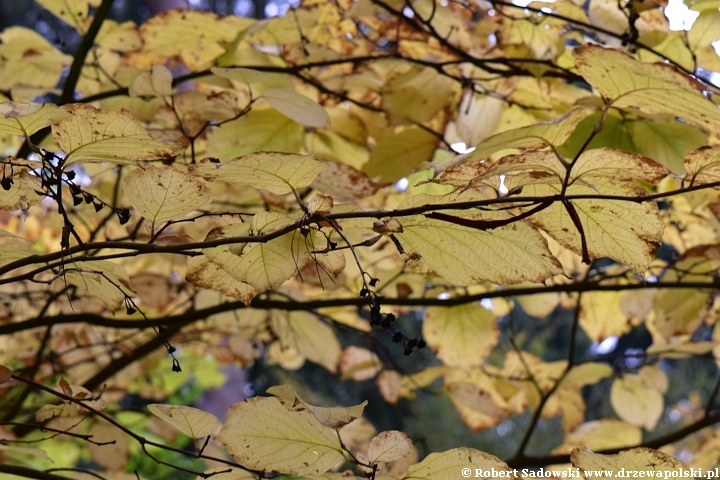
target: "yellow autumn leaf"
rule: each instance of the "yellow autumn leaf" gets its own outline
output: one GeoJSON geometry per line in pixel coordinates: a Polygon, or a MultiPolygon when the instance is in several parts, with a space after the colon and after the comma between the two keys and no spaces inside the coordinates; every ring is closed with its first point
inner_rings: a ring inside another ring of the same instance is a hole
{"type": "Polygon", "coordinates": [[[394,431],[384,431],[374,437],[370,442],[367,448],[367,457],[370,463],[386,463],[395,461],[405,457],[411,453],[413,449],[413,445],[409,436],[403,432],[392,430],[394,431]]]}
{"type": "Polygon", "coordinates": [[[97,35],[96,40],[97,45],[109,49],[122,52],[128,52],[137,50],[142,47],[142,40],[139,33],[137,25],[131,21],[124,22],[120,24],[111,19],[106,18],[103,23],[97,35]]]}
{"type": "Polygon", "coordinates": [[[467,159],[468,163],[484,159],[496,152],[509,149],[524,149],[528,150],[541,148],[549,145],[557,147],[566,141],[580,122],[592,112],[589,108],[575,108],[563,116],[538,124],[506,131],[492,136],[479,143],[467,159]]]}
{"type": "Polygon", "coordinates": [[[211,128],[208,141],[208,155],[224,160],[260,151],[273,152],[300,153],[303,145],[303,137],[304,127],[300,124],[271,109],[265,110],[257,110],[253,109],[249,113],[218,128],[211,128]]]}
{"type": "Polygon", "coordinates": [[[69,112],[53,104],[42,104],[27,102],[5,102],[0,104],[0,115],[5,118],[0,118],[0,133],[16,135],[28,137],[41,129],[54,124],[71,116],[69,112]]]}
{"type": "Polygon", "coordinates": [[[336,372],[338,363],[341,353],[341,346],[331,327],[321,321],[314,315],[308,312],[302,311],[285,312],[273,310],[271,314],[271,322],[272,330],[278,338],[281,348],[293,348],[303,357],[322,366],[331,372],[336,372]]]}
{"type": "Polygon", "coordinates": [[[207,478],[212,478],[216,480],[249,480],[253,479],[257,480],[258,476],[253,474],[250,472],[237,468],[220,467],[203,471],[203,475],[199,475],[195,480],[204,480],[207,478]]]}
{"type": "Polygon", "coordinates": [[[572,431],[566,434],[564,443],[561,446],[554,449],[554,453],[568,453],[578,447],[585,447],[595,450],[600,450],[629,447],[639,444],[642,440],[642,431],[637,427],[616,419],[604,419],[600,420],[587,422],[582,424],[572,431]]]}
{"type": "Polygon", "coordinates": [[[712,44],[720,39],[720,12],[718,9],[702,11],[696,20],[693,23],[691,28],[687,33],[688,46],[694,51],[698,49],[712,44]]]}
{"type": "Polygon", "coordinates": [[[262,80],[267,76],[264,72],[247,68],[243,68],[239,67],[235,68],[226,68],[214,67],[210,69],[213,74],[221,77],[243,83],[249,85],[262,80]]]}
{"type": "Polygon", "coordinates": [[[413,169],[431,158],[438,141],[436,136],[418,127],[411,127],[401,132],[389,135],[381,140],[371,153],[369,161],[362,167],[362,171],[370,177],[379,177],[382,182],[394,182],[411,173],[413,169]]]}
{"type": "Polygon", "coordinates": [[[166,144],[153,139],[138,120],[129,112],[123,109],[106,112],[84,104],[72,104],[65,107],[72,113],[72,117],[66,119],[52,127],[53,136],[66,154],[65,165],[76,163],[99,162],[110,162],[124,164],[130,164],[140,160],[148,160],[171,157],[179,153],[184,149],[181,145],[171,142],[166,144]]]}
{"type": "MultiPolygon", "coordinates": [[[[661,244],[664,224],[657,206],[654,202],[637,203],[609,200],[579,199],[571,202],[574,207],[584,231],[587,248],[590,258],[608,257],[627,265],[638,273],[644,273],[661,244]]],[[[579,255],[582,253],[582,238],[566,208],[561,203],[557,202],[544,210],[533,215],[528,221],[544,230],[564,247],[579,255]]],[[[595,177],[595,181],[601,185],[604,194],[637,195],[641,192],[629,185],[613,182],[609,178],[603,182],[602,177],[595,177]]],[[[534,184],[524,186],[523,195],[538,196],[556,195],[560,193],[560,185],[534,184]]],[[[568,188],[567,193],[571,195],[598,195],[597,186],[575,184],[568,188]]]]}
{"type": "Polygon", "coordinates": [[[685,157],[684,164],[685,170],[687,174],[685,178],[687,183],[694,185],[712,183],[720,181],[720,148],[714,147],[702,147],[691,152],[685,157]]]}
{"type": "Polygon", "coordinates": [[[597,45],[584,45],[573,50],[577,71],[613,106],[619,108],[634,108],[649,114],[667,113],[679,117],[692,124],[699,126],[716,135],[720,134],[720,109],[702,94],[704,84],[679,71],[676,67],[662,63],[651,64],[639,62],[630,56],[618,50],[604,48],[597,45]]]}
{"type": "Polygon", "coordinates": [[[580,306],[579,323],[585,332],[592,341],[598,343],[611,336],[621,336],[629,332],[632,327],[630,320],[623,313],[620,306],[620,301],[622,297],[622,292],[584,292],[580,300],[580,306]]]}
{"type": "Polygon", "coordinates": [[[238,280],[225,271],[221,266],[212,262],[203,256],[188,257],[187,265],[186,280],[197,287],[219,292],[243,302],[245,305],[249,305],[252,300],[259,292],[256,288],[249,284],[238,280]]]}
{"type": "Polygon", "coordinates": [[[625,374],[613,382],[610,394],[610,400],[614,410],[620,418],[629,424],[644,428],[649,431],[654,430],[664,410],[663,388],[655,382],[647,378],[648,373],[644,374],[625,374]]]}
{"type": "Polygon", "coordinates": [[[221,43],[233,41],[239,31],[230,19],[220,19],[216,14],[194,10],[169,10],[153,17],[144,23],[140,28],[140,34],[144,42],[143,50],[153,54],[165,57],[179,57],[190,70],[197,71],[210,66],[212,62],[226,52],[221,43]]]}
{"type": "Polygon", "coordinates": [[[415,272],[428,275],[438,276],[458,285],[469,285],[486,280],[500,284],[513,284],[525,281],[542,281],[561,272],[560,264],[549,252],[546,241],[539,232],[522,222],[517,222],[488,231],[479,230],[442,221],[420,217],[411,217],[402,221],[404,232],[395,234],[407,252],[406,262],[415,272]]]}
{"type": "MultiPolygon", "coordinates": [[[[61,75],[63,68],[70,65],[72,57],[62,53],[38,33],[32,30],[22,27],[10,27],[0,33],[0,90],[8,91],[13,88],[24,87],[39,88],[45,90],[49,90],[55,87],[61,75]]],[[[16,101],[22,99],[15,96],[16,101]]]]}
{"type": "Polygon", "coordinates": [[[264,90],[261,98],[264,100],[280,113],[293,120],[303,125],[310,127],[322,127],[327,125],[330,121],[330,117],[321,105],[307,97],[291,90],[277,89],[272,88],[264,90]]]}
{"type": "Polygon", "coordinates": [[[301,475],[306,474],[322,474],[344,459],[336,431],[323,425],[308,411],[290,411],[276,398],[259,398],[255,397],[232,406],[220,432],[217,437],[228,449],[237,462],[249,469],[276,471],[280,473],[301,475]]]}
{"type": "Polygon", "coordinates": [[[137,295],[132,291],[128,274],[121,265],[105,260],[95,260],[77,264],[77,267],[68,268],[64,276],[66,282],[77,287],[79,294],[84,294],[101,299],[110,310],[116,310],[128,298],[132,298],[137,295]]]}
{"type": "Polygon", "coordinates": [[[38,163],[36,167],[32,162],[14,159],[9,156],[0,167],[0,174],[5,182],[9,182],[0,187],[0,210],[6,210],[10,211],[20,209],[27,210],[29,207],[37,204],[45,198],[41,181],[38,175],[32,175],[28,167],[32,167],[37,172],[42,166],[38,163]]]}
{"type": "Polygon", "coordinates": [[[405,480],[412,479],[435,480],[456,480],[463,468],[470,468],[474,478],[479,478],[488,480],[500,476],[497,472],[503,472],[503,476],[514,477],[513,470],[498,458],[492,455],[471,448],[456,448],[444,452],[432,453],[419,463],[410,467],[404,478],[405,480]],[[482,470],[480,476],[475,475],[476,469],[482,470]]]}
{"type": "Polygon", "coordinates": [[[364,409],[368,402],[366,401],[358,405],[349,407],[323,407],[311,405],[301,399],[290,385],[279,385],[267,388],[267,393],[274,395],[287,408],[292,411],[300,411],[305,409],[311,412],[316,419],[323,425],[330,428],[337,429],[346,425],[361,417],[364,409]]]}
{"type": "Polygon", "coordinates": [[[291,193],[295,190],[309,186],[318,174],[326,169],[326,164],[315,159],[312,155],[300,155],[275,152],[261,152],[236,158],[226,163],[222,163],[213,159],[204,159],[196,165],[191,166],[189,170],[194,175],[202,177],[209,181],[219,181],[244,185],[249,185],[281,195],[291,193]]]}
{"type": "Polygon", "coordinates": [[[89,5],[88,0],[36,0],[42,7],[48,10],[54,15],[61,19],[84,34],[84,20],[88,17],[89,5]]]}
{"type": "Polygon", "coordinates": [[[212,192],[206,184],[191,175],[179,171],[171,167],[159,167],[151,166],[145,169],[137,168],[121,180],[123,191],[130,204],[147,219],[155,224],[168,220],[177,219],[211,202],[212,198],[212,192]]]}
{"type": "Polygon", "coordinates": [[[383,366],[382,362],[374,352],[364,348],[351,345],[343,350],[340,360],[340,364],[341,380],[351,379],[355,381],[363,381],[373,378],[382,370],[383,366]]]}
{"type": "Polygon", "coordinates": [[[385,85],[382,92],[383,107],[394,124],[417,123],[424,123],[430,121],[443,107],[448,99],[453,93],[454,82],[445,75],[441,75],[434,69],[426,67],[418,67],[393,76],[385,85]]]}
{"type": "Polygon", "coordinates": [[[614,455],[608,455],[596,454],[585,448],[577,448],[571,452],[571,464],[582,471],[605,472],[618,473],[622,471],[627,472],[645,472],[646,476],[665,477],[680,477],[689,470],[683,463],[664,453],[659,451],[641,447],[623,451],[614,455]]]}
{"type": "Polygon", "coordinates": [[[193,407],[158,404],[150,404],[146,406],[150,412],[168,423],[184,434],[194,439],[205,437],[213,433],[219,427],[219,420],[215,415],[193,407]]]}
{"type": "Polygon", "coordinates": [[[153,97],[157,96],[162,97],[172,95],[173,90],[172,83],[173,78],[172,74],[168,68],[162,65],[154,65],[149,72],[141,72],[135,79],[129,88],[129,95],[132,97],[140,97],[142,96],[153,97]]]}
{"type": "Polygon", "coordinates": [[[429,307],[426,311],[422,329],[424,339],[433,350],[438,358],[446,365],[467,368],[482,365],[499,339],[499,331],[494,314],[480,305],[469,304],[450,308],[440,307],[429,307]]]}

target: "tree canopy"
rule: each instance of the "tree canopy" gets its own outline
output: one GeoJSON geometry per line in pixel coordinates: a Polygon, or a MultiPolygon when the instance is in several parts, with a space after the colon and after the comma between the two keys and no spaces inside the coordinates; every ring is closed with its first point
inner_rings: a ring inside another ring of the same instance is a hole
{"type": "Polygon", "coordinates": [[[83,37],[75,52],[66,52],[31,29],[9,26],[0,38],[0,473],[40,479],[262,478],[443,480],[537,475],[538,468],[592,477],[597,472],[648,471],[657,476],[701,476],[720,465],[718,284],[720,276],[720,88],[713,82],[720,65],[713,43],[720,40],[720,4],[712,0],[686,1],[699,15],[688,31],[670,31],[663,0],[561,0],[520,5],[503,0],[306,0],[280,17],[258,20],[191,10],[162,12],[139,25],[110,19],[113,0],[37,0],[47,10],[83,37]],[[232,398],[226,408],[206,398],[214,390],[232,398]]]}

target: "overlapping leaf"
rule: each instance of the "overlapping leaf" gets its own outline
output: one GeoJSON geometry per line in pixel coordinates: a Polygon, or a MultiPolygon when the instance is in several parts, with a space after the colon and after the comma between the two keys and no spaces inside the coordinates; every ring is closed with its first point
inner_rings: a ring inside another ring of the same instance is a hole
{"type": "Polygon", "coordinates": [[[334,430],[321,424],[309,411],[290,411],[276,398],[262,398],[256,397],[232,406],[217,438],[225,445],[238,463],[247,468],[299,475],[324,473],[343,459],[342,450],[334,430]]]}
{"type": "Polygon", "coordinates": [[[124,109],[105,112],[85,104],[73,104],[66,107],[73,115],[52,127],[53,136],[66,154],[65,165],[90,162],[111,162],[123,164],[131,164],[141,160],[148,160],[171,157],[183,150],[182,146],[173,142],[163,143],[155,140],[132,114],[124,109]]]}
{"type": "Polygon", "coordinates": [[[225,182],[252,186],[269,191],[276,194],[287,194],[297,189],[309,186],[320,172],[326,170],[326,165],[310,155],[298,155],[273,152],[262,152],[264,153],[250,154],[234,159],[226,163],[222,163],[213,159],[205,159],[190,168],[191,173],[211,181],[217,180],[225,182]]]}
{"type": "Polygon", "coordinates": [[[616,108],[635,108],[648,114],[667,113],[677,116],[694,125],[700,126],[715,135],[720,134],[720,108],[702,95],[704,87],[701,83],[668,64],[653,64],[641,63],[623,52],[594,45],[586,45],[573,50],[577,70],[599,93],[616,108]]]}

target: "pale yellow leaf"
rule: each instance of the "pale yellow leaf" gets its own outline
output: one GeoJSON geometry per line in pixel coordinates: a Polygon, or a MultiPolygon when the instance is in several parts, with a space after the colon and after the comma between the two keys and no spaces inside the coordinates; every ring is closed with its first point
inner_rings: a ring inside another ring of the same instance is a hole
{"type": "Polygon", "coordinates": [[[693,23],[691,29],[687,32],[687,36],[690,47],[693,51],[712,44],[720,39],[720,11],[717,9],[703,11],[693,23]]]}
{"type": "Polygon", "coordinates": [[[596,454],[584,448],[576,448],[571,454],[571,463],[582,471],[605,472],[611,472],[616,474],[622,471],[627,472],[645,472],[647,476],[662,477],[676,477],[681,476],[689,470],[683,463],[664,453],[647,448],[637,448],[624,451],[614,455],[608,455],[596,454]]]}
{"type": "Polygon", "coordinates": [[[226,51],[221,44],[234,40],[238,30],[230,21],[218,18],[216,14],[195,10],[170,10],[158,14],[141,25],[140,34],[144,42],[143,51],[166,57],[179,57],[190,70],[197,71],[210,66],[214,60],[223,55],[226,51]]]}
{"type": "Polygon", "coordinates": [[[667,113],[682,118],[689,123],[699,126],[716,135],[720,133],[720,109],[701,93],[705,87],[702,83],[683,73],[673,66],[664,63],[650,64],[639,62],[623,52],[594,45],[584,45],[573,50],[577,71],[606,99],[616,108],[635,108],[647,114],[667,113]]]}
{"type": "Polygon", "coordinates": [[[212,198],[212,192],[206,184],[191,175],[179,171],[171,167],[159,167],[151,166],[145,169],[137,168],[124,177],[122,181],[123,192],[133,207],[147,219],[154,223],[177,219],[211,202],[212,198]]]}
{"type": "MultiPolygon", "coordinates": [[[[11,179],[10,188],[6,190],[4,187],[0,187],[0,210],[6,210],[10,211],[20,209],[27,210],[29,207],[37,204],[45,198],[40,178],[39,176],[30,174],[29,168],[22,166],[10,166],[16,163],[15,159],[7,158],[0,167],[1,177],[11,179]]],[[[26,162],[17,162],[23,166],[26,162]]],[[[39,172],[40,168],[34,171],[39,172]]]]}
{"type": "Polygon", "coordinates": [[[372,463],[386,463],[395,461],[405,457],[411,453],[413,449],[413,445],[409,436],[401,431],[393,431],[382,432],[373,438],[367,448],[367,458],[372,463]]]}
{"type": "Polygon", "coordinates": [[[564,444],[554,451],[566,453],[576,447],[586,447],[595,450],[630,447],[639,444],[642,440],[642,432],[638,427],[630,425],[622,421],[613,419],[605,419],[584,423],[574,430],[566,435],[564,444]]]}
{"type": "Polygon", "coordinates": [[[382,182],[394,182],[411,173],[413,169],[431,158],[439,139],[434,135],[418,127],[411,127],[401,132],[389,135],[382,139],[371,153],[369,161],[361,168],[369,177],[379,177],[382,182]]]}
{"type": "Polygon", "coordinates": [[[215,415],[193,407],[158,404],[149,404],[147,407],[149,411],[158,417],[167,422],[184,434],[194,439],[205,437],[213,433],[219,427],[219,420],[215,415]]]}
{"type": "Polygon", "coordinates": [[[99,32],[96,38],[96,44],[105,48],[121,52],[128,52],[137,50],[142,47],[142,40],[139,33],[137,25],[131,21],[124,22],[120,24],[111,19],[106,18],[103,23],[99,32]]]}
{"type": "MultiPolygon", "coordinates": [[[[588,252],[591,258],[608,257],[627,265],[640,274],[645,272],[661,243],[665,225],[654,202],[635,203],[607,200],[583,199],[572,201],[584,231],[588,252]]],[[[532,216],[530,222],[544,230],[564,247],[577,254],[582,252],[580,235],[571,218],[561,203],[558,202],[532,216]]],[[[537,184],[524,186],[523,195],[538,196],[557,195],[560,191],[559,185],[537,184]]],[[[605,194],[640,195],[639,191],[628,186],[614,182],[608,178],[602,185],[605,194]]],[[[567,189],[568,195],[581,194],[598,195],[598,190],[594,187],[575,184],[567,189]]],[[[595,181],[599,183],[601,177],[595,177],[595,181]]]]}
{"type": "Polygon", "coordinates": [[[400,397],[402,390],[402,375],[393,370],[385,370],[378,375],[376,382],[381,395],[385,401],[392,405],[396,405],[400,397]]]}
{"type": "Polygon", "coordinates": [[[473,146],[478,144],[483,140],[495,132],[500,124],[501,117],[507,106],[506,102],[497,98],[487,95],[482,96],[472,92],[466,92],[459,107],[458,115],[455,121],[458,133],[461,139],[465,142],[467,146],[473,146]]]}
{"type": "Polygon", "coordinates": [[[272,152],[264,152],[242,156],[223,164],[213,159],[203,159],[199,164],[191,166],[189,170],[194,175],[202,177],[210,181],[219,181],[252,186],[281,195],[290,193],[294,190],[309,186],[318,174],[327,168],[325,164],[317,160],[311,155],[301,155],[272,152]]]}
{"type": "Polygon", "coordinates": [[[525,281],[543,281],[547,278],[561,273],[560,264],[552,255],[548,249],[546,241],[537,230],[522,222],[517,222],[488,231],[475,229],[437,220],[420,217],[412,217],[402,221],[404,232],[395,234],[403,245],[407,253],[406,262],[415,272],[431,276],[438,276],[458,285],[469,285],[486,280],[499,284],[513,284],[525,281]]]}
{"type": "Polygon", "coordinates": [[[426,311],[422,330],[424,339],[445,365],[467,368],[482,365],[499,339],[499,330],[493,314],[482,306],[473,304],[447,308],[443,307],[429,307],[426,311]]]}
{"type": "Polygon", "coordinates": [[[210,69],[213,74],[224,78],[237,81],[249,85],[260,81],[267,77],[265,73],[260,71],[246,68],[224,68],[214,67],[210,69]]]}
{"type": "Polygon", "coordinates": [[[417,67],[394,76],[387,82],[382,91],[382,105],[394,124],[415,123],[425,123],[432,119],[445,105],[448,99],[453,93],[453,81],[445,75],[441,75],[437,70],[427,67],[417,67]]]}
{"type": "Polygon", "coordinates": [[[271,314],[271,322],[273,330],[277,336],[282,347],[295,349],[301,356],[313,362],[321,365],[331,372],[336,372],[338,363],[341,353],[341,347],[331,327],[321,321],[311,313],[303,311],[283,312],[273,310],[271,314]]]}
{"type": "Polygon", "coordinates": [[[685,157],[684,166],[687,173],[686,179],[690,185],[712,183],[720,181],[720,148],[714,147],[702,147],[691,152],[685,157]]]}
{"type": "Polygon", "coordinates": [[[227,123],[215,128],[211,128],[208,141],[208,155],[224,160],[256,152],[265,151],[293,153],[300,153],[303,145],[303,135],[304,127],[300,124],[271,109],[265,110],[259,110],[253,109],[247,114],[236,120],[227,123]]]}
{"type": "Polygon", "coordinates": [[[36,0],[40,5],[65,22],[83,33],[83,21],[88,17],[89,5],[88,0],[36,0]]]}
{"type": "Polygon", "coordinates": [[[42,104],[27,102],[5,102],[0,104],[0,114],[5,118],[0,118],[0,133],[24,136],[28,137],[41,129],[59,122],[72,115],[67,111],[53,104],[42,104]]]}
{"type": "Polygon", "coordinates": [[[248,306],[259,291],[249,284],[236,279],[228,273],[219,265],[212,262],[203,256],[198,256],[194,257],[188,257],[187,266],[186,280],[197,287],[216,291],[241,301],[248,306]]]}
{"type": "Polygon", "coordinates": [[[355,381],[364,381],[375,377],[381,370],[383,366],[382,363],[376,354],[364,348],[353,346],[349,346],[343,350],[340,360],[340,364],[341,380],[351,379],[355,381]]]}
{"type": "Polygon", "coordinates": [[[458,472],[462,472],[463,468],[469,468],[473,477],[487,480],[497,478],[499,472],[503,472],[505,476],[514,476],[513,471],[503,462],[495,456],[469,448],[458,448],[439,453],[431,453],[421,462],[410,467],[404,479],[449,480],[458,480],[458,472]],[[476,476],[476,469],[480,470],[480,476],[476,476]],[[495,475],[491,472],[495,469],[495,475]]]}
{"type": "Polygon", "coordinates": [[[74,115],[52,127],[53,136],[66,154],[65,165],[87,162],[95,162],[134,163],[139,160],[148,160],[171,157],[181,152],[184,147],[175,143],[163,143],[153,139],[138,120],[129,112],[123,109],[105,112],[86,104],[72,104],[65,107],[74,115]]]}
{"type": "Polygon", "coordinates": [[[76,267],[68,268],[65,273],[64,278],[67,283],[76,286],[79,294],[84,294],[101,299],[110,310],[115,310],[122,304],[126,298],[133,298],[136,294],[131,290],[129,277],[123,266],[107,260],[94,260],[86,262],[78,263],[76,267]]]}
{"type": "Polygon", "coordinates": [[[275,398],[253,398],[232,406],[217,438],[225,445],[238,463],[250,469],[276,471],[280,473],[301,475],[306,474],[322,474],[344,459],[340,445],[335,431],[323,425],[308,411],[290,411],[275,398]]]}
{"type": "Polygon", "coordinates": [[[172,74],[168,68],[162,65],[154,65],[149,72],[141,72],[135,79],[129,88],[129,95],[132,97],[138,97],[142,96],[153,97],[157,96],[162,97],[172,95],[173,90],[172,83],[173,78],[172,74]]]}
{"type": "Polygon", "coordinates": [[[121,471],[128,461],[129,457],[129,443],[127,434],[105,420],[98,419],[87,433],[92,436],[92,443],[88,443],[88,448],[94,461],[104,468],[113,471],[121,471]],[[108,443],[105,445],[98,445],[95,443],[108,443]]]}
{"type": "Polygon", "coordinates": [[[617,415],[627,423],[644,428],[653,431],[663,412],[664,404],[663,396],[657,391],[643,385],[635,374],[625,374],[613,382],[610,395],[610,401],[617,415]]]}
{"type": "Polygon", "coordinates": [[[38,33],[32,30],[22,27],[9,27],[0,33],[0,83],[0,91],[14,89],[14,99],[21,100],[15,92],[21,88],[27,88],[31,90],[36,88],[40,90],[30,94],[23,98],[34,97],[55,87],[61,75],[63,68],[69,66],[73,60],[71,56],[63,54],[38,33]]]}
{"type": "Polygon", "coordinates": [[[262,98],[269,104],[279,112],[291,119],[303,125],[311,127],[322,127],[327,125],[330,120],[329,116],[322,106],[309,98],[302,95],[291,90],[275,89],[267,89],[262,93],[262,98]]]}
{"type": "Polygon", "coordinates": [[[591,110],[583,108],[576,108],[564,115],[552,120],[534,125],[510,130],[497,134],[482,141],[468,157],[467,162],[472,162],[484,159],[496,152],[509,149],[535,149],[547,146],[558,146],[564,143],[570,136],[578,124],[591,113],[591,110]]]}
{"type": "Polygon", "coordinates": [[[620,307],[620,300],[622,297],[622,292],[587,292],[582,295],[580,302],[580,307],[579,323],[585,332],[592,341],[598,343],[611,336],[621,336],[629,332],[632,326],[628,318],[625,317],[620,307]]]}
{"type": "Polygon", "coordinates": [[[337,429],[346,425],[361,417],[364,409],[368,402],[366,401],[358,405],[349,407],[323,407],[311,405],[300,398],[291,386],[287,385],[279,385],[267,389],[267,393],[275,395],[285,407],[292,411],[309,410],[322,425],[330,428],[337,429]]]}

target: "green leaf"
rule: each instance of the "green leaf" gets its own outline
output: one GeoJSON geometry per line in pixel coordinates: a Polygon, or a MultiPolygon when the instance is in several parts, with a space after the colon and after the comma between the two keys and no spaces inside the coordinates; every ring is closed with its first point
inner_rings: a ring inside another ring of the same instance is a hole
{"type": "Polygon", "coordinates": [[[146,169],[137,168],[124,178],[122,182],[123,192],[133,207],[154,224],[168,220],[177,219],[212,201],[212,192],[206,184],[191,175],[179,171],[171,167],[159,167],[151,166],[146,169]]]}
{"type": "Polygon", "coordinates": [[[379,177],[382,182],[394,182],[411,173],[413,169],[431,158],[439,139],[434,135],[418,127],[411,127],[396,134],[392,134],[379,141],[375,149],[371,152],[370,159],[361,170],[371,177],[379,177]]]}
{"type": "Polygon", "coordinates": [[[146,406],[150,412],[170,424],[184,434],[194,439],[205,437],[213,433],[219,427],[219,421],[216,416],[212,414],[199,409],[186,406],[181,406],[158,404],[150,404],[146,406]]]}
{"type": "Polygon", "coordinates": [[[27,102],[5,102],[0,104],[0,113],[4,118],[0,119],[0,133],[16,135],[28,137],[41,129],[59,122],[71,116],[68,111],[52,104],[42,104],[27,102]]]}
{"type": "Polygon", "coordinates": [[[702,83],[679,71],[676,67],[665,64],[649,64],[639,62],[623,52],[594,45],[584,45],[573,50],[577,71],[615,108],[634,108],[649,114],[665,113],[680,117],[691,124],[699,126],[716,135],[720,135],[720,108],[709,100],[701,93],[705,87],[702,83]]]}
{"type": "Polygon", "coordinates": [[[447,365],[468,368],[482,365],[499,339],[499,330],[493,314],[482,306],[473,304],[448,308],[444,307],[429,307],[426,311],[423,323],[423,338],[441,360],[447,365]]]}
{"type": "Polygon", "coordinates": [[[311,127],[322,127],[327,125],[330,121],[329,116],[323,107],[316,102],[306,97],[291,90],[275,89],[268,89],[263,92],[262,98],[275,109],[287,117],[303,125],[311,127]]]}
{"type": "Polygon", "coordinates": [[[53,136],[60,146],[66,153],[65,166],[75,163],[110,162],[125,164],[132,164],[140,160],[148,160],[172,157],[180,153],[185,148],[173,142],[165,144],[155,140],[131,113],[123,109],[105,112],[86,104],[72,104],[64,107],[72,113],[72,117],[66,119],[52,127],[53,136]]]}
{"type": "Polygon", "coordinates": [[[323,425],[308,411],[290,411],[276,398],[253,398],[232,406],[217,438],[226,446],[235,460],[246,468],[301,475],[306,474],[322,474],[344,459],[336,431],[323,425]]]}
{"type": "Polygon", "coordinates": [[[513,477],[513,470],[495,456],[469,448],[458,448],[439,453],[431,453],[421,462],[409,468],[404,479],[451,480],[456,480],[463,468],[470,468],[473,478],[491,479],[496,477],[491,474],[491,470],[507,472],[506,475],[513,477]],[[475,477],[475,469],[479,469],[489,475],[475,477]]]}
{"type": "Polygon", "coordinates": [[[317,160],[311,155],[301,155],[272,152],[263,152],[236,158],[224,164],[213,159],[203,159],[199,164],[191,166],[189,170],[193,175],[199,176],[209,181],[219,181],[252,186],[281,195],[291,193],[295,190],[309,186],[318,174],[327,169],[326,164],[317,160]]]}

